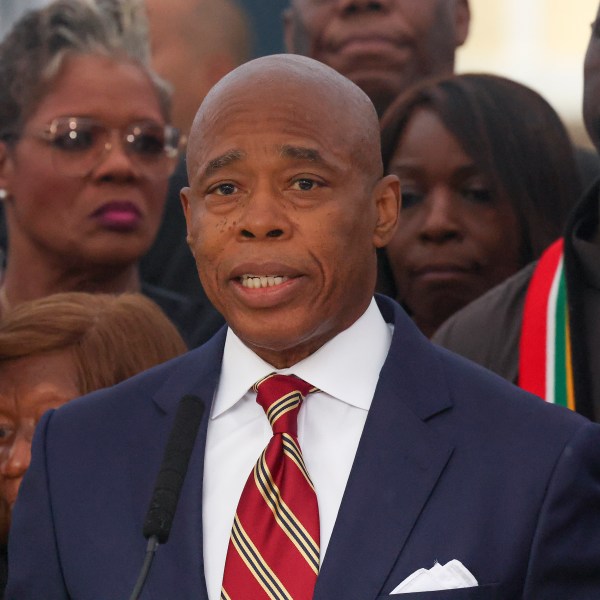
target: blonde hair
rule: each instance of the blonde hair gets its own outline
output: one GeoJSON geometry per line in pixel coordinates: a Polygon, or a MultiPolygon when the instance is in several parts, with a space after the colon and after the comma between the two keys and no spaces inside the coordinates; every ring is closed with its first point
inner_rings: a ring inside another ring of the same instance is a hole
{"type": "Polygon", "coordinates": [[[76,292],[55,294],[21,304],[4,314],[0,322],[0,363],[6,361],[58,350],[69,350],[72,354],[77,372],[79,391],[82,395],[101,388],[111,386],[140,372],[185,352],[187,348],[176,328],[156,304],[141,294],[127,293],[117,295],[76,292]]]}

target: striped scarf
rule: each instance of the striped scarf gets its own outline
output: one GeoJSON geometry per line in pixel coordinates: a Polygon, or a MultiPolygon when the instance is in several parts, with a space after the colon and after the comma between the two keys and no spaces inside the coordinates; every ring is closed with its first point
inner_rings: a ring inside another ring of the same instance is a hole
{"type": "Polygon", "coordinates": [[[524,310],[519,353],[519,386],[550,402],[576,410],[573,370],[573,364],[567,295],[567,288],[564,265],[564,241],[562,237],[549,247],[540,258],[527,291],[524,310]]]}

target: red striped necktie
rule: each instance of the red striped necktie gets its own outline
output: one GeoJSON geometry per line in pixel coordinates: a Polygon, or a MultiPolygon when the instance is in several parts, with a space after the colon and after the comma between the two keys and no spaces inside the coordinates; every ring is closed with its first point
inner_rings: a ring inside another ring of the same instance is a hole
{"type": "Polygon", "coordinates": [[[273,435],[257,462],[245,485],[236,511],[227,554],[220,600],[311,600],[319,569],[319,520],[316,494],[303,460],[297,437],[297,416],[303,397],[317,389],[297,377],[271,374],[254,385],[258,403],[263,407],[273,430],[273,435]]]}

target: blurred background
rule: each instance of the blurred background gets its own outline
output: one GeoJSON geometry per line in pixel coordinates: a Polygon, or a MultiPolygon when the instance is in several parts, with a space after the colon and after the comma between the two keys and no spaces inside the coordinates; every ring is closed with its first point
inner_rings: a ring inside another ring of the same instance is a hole
{"type": "MultiPolygon", "coordinates": [[[[589,145],[581,120],[582,82],[582,65],[590,30],[590,23],[594,20],[599,0],[470,0],[472,15],[471,33],[466,45],[458,53],[457,72],[486,71],[508,76],[532,87],[545,96],[563,118],[575,141],[583,145],[589,145]]],[[[288,5],[288,0],[238,0],[249,15],[255,32],[254,56],[283,52],[281,20],[281,11],[288,5]]],[[[0,38],[14,20],[27,8],[45,4],[47,0],[0,0],[0,38]]],[[[169,0],[164,0],[167,11],[169,0]]]]}
{"type": "Polygon", "coordinates": [[[575,141],[583,145],[590,145],[582,125],[581,112],[583,77],[583,61],[591,30],[590,25],[595,18],[599,0],[504,0],[500,2],[487,0],[470,0],[472,15],[472,29],[466,45],[457,54],[457,72],[488,71],[510,77],[528,85],[539,92],[550,102],[563,118],[575,141]]]}

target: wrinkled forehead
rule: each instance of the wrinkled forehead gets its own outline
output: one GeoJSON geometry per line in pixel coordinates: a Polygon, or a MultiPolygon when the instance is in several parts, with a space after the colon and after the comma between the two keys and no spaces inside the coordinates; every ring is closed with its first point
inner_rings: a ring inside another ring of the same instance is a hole
{"type": "Polygon", "coordinates": [[[233,77],[223,81],[213,88],[202,104],[194,122],[188,148],[188,161],[197,161],[200,155],[205,155],[209,146],[227,144],[226,138],[241,132],[253,132],[258,137],[279,137],[279,143],[286,144],[301,140],[312,140],[315,145],[330,149],[333,153],[348,156],[350,161],[355,155],[366,156],[372,154],[374,160],[379,154],[379,130],[377,117],[374,107],[363,92],[337,73],[333,76],[318,67],[314,70],[303,69],[287,71],[276,68],[242,71],[239,77],[233,77]]]}

